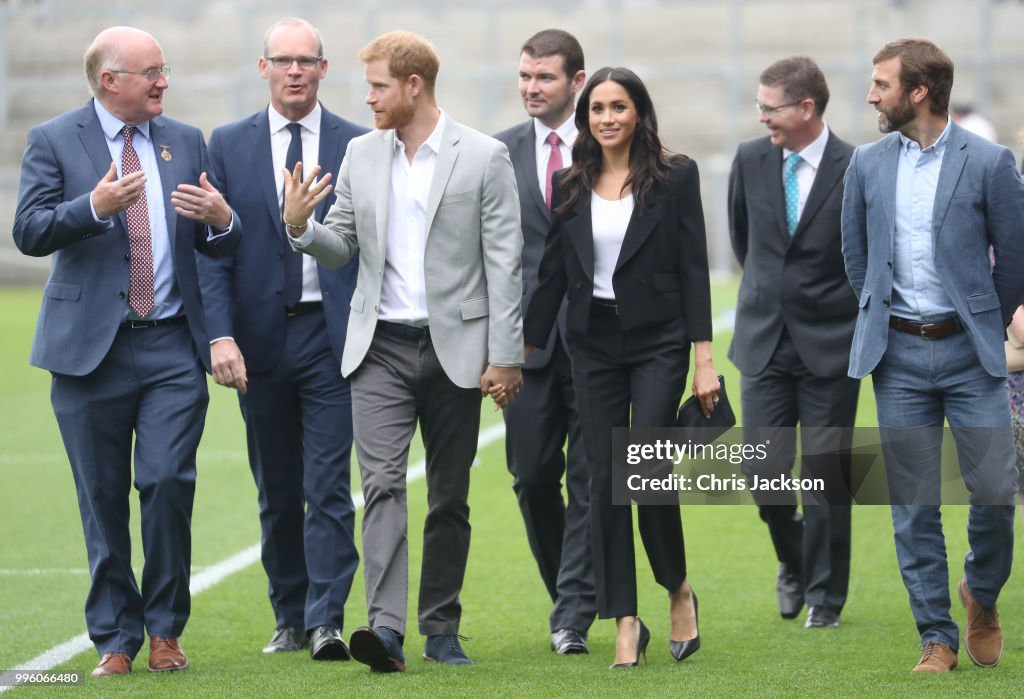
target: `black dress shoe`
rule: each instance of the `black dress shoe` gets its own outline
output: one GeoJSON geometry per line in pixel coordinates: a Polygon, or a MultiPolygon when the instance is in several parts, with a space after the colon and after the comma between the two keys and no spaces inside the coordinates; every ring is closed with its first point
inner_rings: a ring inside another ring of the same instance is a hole
{"type": "Polygon", "coordinates": [[[337,660],[346,661],[350,659],[350,652],[343,639],[340,628],[330,625],[322,625],[313,629],[310,636],[310,654],[313,660],[337,660]]]}
{"type": "Polygon", "coordinates": [[[402,648],[402,637],[394,631],[386,627],[371,628],[367,627],[360,627],[354,631],[350,639],[351,652],[354,659],[369,666],[372,672],[386,673],[395,672],[401,672],[405,670],[405,660],[402,648]]]}
{"type": "Polygon", "coordinates": [[[566,655],[573,654],[589,654],[589,649],[586,642],[585,634],[570,628],[563,628],[553,632],[551,636],[551,649],[558,654],[566,655]]]}
{"type": "Polygon", "coordinates": [[[785,619],[792,619],[797,617],[804,604],[804,587],[801,572],[785,563],[780,563],[776,584],[776,590],[780,615],[785,619]]]}
{"type": "Polygon", "coordinates": [[[636,617],[640,627],[636,649],[636,660],[628,663],[616,663],[609,666],[609,669],[623,669],[627,668],[638,667],[642,658],[646,666],[646,649],[650,640],[650,632],[639,617],[636,617]]]}
{"type": "Polygon", "coordinates": [[[437,662],[448,665],[470,665],[474,662],[466,655],[460,644],[460,637],[456,634],[441,634],[437,635],[428,635],[423,656],[425,660],[437,662]]]}
{"type": "Polygon", "coordinates": [[[694,608],[694,622],[698,629],[697,635],[692,639],[681,641],[677,641],[670,639],[670,651],[673,657],[678,661],[682,661],[697,651],[701,646],[699,631],[699,617],[698,600],[696,594],[691,590],[694,608]]]}
{"type": "Polygon", "coordinates": [[[805,628],[838,628],[840,625],[839,613],[831,608],[820,605],[814,605],[809,608],[807,617],[805,623],[805,628]]]}
{"type": "Polygon", "coordinates": [[[275,631],[268,645],[262,649],[263,653],[267,654],[283,652],[293,652],[305,647],[307,642],[307,636],[303,628],[297,627],[279,627],[275,631]]]}

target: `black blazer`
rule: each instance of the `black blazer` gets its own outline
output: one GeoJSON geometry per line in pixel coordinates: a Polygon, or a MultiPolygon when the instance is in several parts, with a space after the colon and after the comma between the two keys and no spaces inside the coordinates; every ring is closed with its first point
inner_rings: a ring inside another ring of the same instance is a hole
{"type": "MultiPolygon", "coordinates": [[[[685,157],[674,165],[668,183],[653,188],[645,210],[634,207],[621,248],[612,281],[623,330],[629,331],[683,319],[690,341],[710,340],[712,335],[709,278],[706,238],[697,164],[685,157]]],[[[594,252],[590,195],[584,195],[565,213],[555,214],[540,267],[540,282],[529,304],[524,324],[526,344],[541,346],[546,342],[563,296],[568,292],[568,331],[570,336],[588,333],[594,282],[594,252]]],[[[553,209],[557,209],[566,198],[561,183],[564,171],[555,175],[553,186],[553,209]]]]}
{"type": "Polygon", "coordinates": [[[732,247],[743,271],[736,312],[735,331],[728,355],[745,375],[758,375],[769,363],[784,328],[790,333],[800,357],[812,374],[822,377],[846,377],[857,311],[857,299],[846,277],[841,246],[841,215],[843,196],[843,179],[854,147],[830,133],[808,198],[793,236],[787,233],[782,174],[782,149],[772,145],[767,135],[740,144],[733,163],[729,183],[729,218],[732,247]]]}

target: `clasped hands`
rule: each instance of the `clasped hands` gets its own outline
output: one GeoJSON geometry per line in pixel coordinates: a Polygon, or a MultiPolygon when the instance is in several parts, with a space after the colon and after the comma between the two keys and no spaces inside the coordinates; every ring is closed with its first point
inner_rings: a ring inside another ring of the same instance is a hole
{"type": "MultiPolygon", "coordinates": [[[[169,199],[178,215],[223,230],[231,226],[232,216],[230,208],[218,190],[209,183],[206,173],[201,172],[198,185],[179,184],[169,199]]],[[[131,206],[145,193],[146,177],[142,169],[118,178],[116,164],[112,162],[110,167],[91,193],[91,201],[97,215],[102,218],[117,215],[131,206]]]]}

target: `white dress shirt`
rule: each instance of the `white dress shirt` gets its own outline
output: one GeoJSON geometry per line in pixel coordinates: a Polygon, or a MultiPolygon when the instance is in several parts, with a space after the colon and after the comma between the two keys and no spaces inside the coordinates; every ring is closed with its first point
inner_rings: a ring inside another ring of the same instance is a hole
{"type": "Polygon", "coordinates": [[[385,264],[382,284],[379,319],[420,326],[427,325],[428,315],[424,262],[427,233],[427,213],[429,192],[433,179],[446,121],[443,110],[433,131],[415,153],[411,164],[407,156],[405,144],[392,132],[394,146],[391,167],[391,182],[388,199],[388,213],[385,264]]]}
{"type": "MultiPolygon", "coordinates": [[[[287,153],[291,140],[291,133],[286,127],[292,122],[277,111],[273,106],[269,106],[268,111],[273,168],[279,204],[283,212],[284,180],[283,172],[287,161],[287,153]]],[[[319,163],[319,141],[322,111],[321,106],[318,101],[313,110],[297,122],[301,127],[303,177],[307,176],[314,166],[319,163]]],[[[320,289],[316,259],[309,255],[302,255],[302,290],[300,302],[322,302],[322,294],[320,289]]]]}

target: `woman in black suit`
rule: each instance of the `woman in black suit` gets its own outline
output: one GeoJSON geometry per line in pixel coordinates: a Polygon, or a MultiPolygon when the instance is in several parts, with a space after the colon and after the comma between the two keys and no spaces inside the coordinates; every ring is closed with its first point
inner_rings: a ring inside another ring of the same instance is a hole
{"type": "MultiPolygon", "coordinates": [[[[527,310],[525,324],[527,351],[546,342],[562,298],[568,294],[568,339],[590,477],[593,560],[600,617],[617,620],[616,667],[636,666],[651,636],[638,616],[631,506],[613,504],[612,427],[671,426],[686,383],[691,343],[695,354],[693,390],[709,414],[720,389],[711,356],[711,313],[706,241],[697,167],[688,157],[668,153],[660,144],[654,110],[646,87],[632,71],[624,68],[601,68],[590,79],[579,98],[575,119],[579,134],[573,148],[573,166],[556,175],[553,191],[554,218],[540,269],[540,284],[527,310]]],[[[697,600],[686,580],[685,554],[679,506],[638,504],[637,513],[640,533],[656,579],[670,594],[671,654],[680,661],[698,649],[697,600]]]]}

